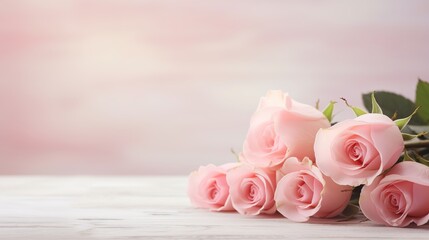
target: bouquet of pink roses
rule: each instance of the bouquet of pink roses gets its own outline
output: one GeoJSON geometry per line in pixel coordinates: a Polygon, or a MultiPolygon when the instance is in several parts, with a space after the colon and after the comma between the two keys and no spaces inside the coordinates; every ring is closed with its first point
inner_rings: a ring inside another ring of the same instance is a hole
{"type": "Polygon", "coordinates": [[[370,113],[357,107],[351,106],[343,99],[356,115],[354,119],[331,123],[335,102],[331,102],[323,111],[311,106],[297,102],[288,95],[280,91],[269,91],[266,96],[261,98],[259,105],[250,122],[250,127],[243,145],[243,151],[237,156],[240,161],[219,166],[209,165],[200,167],[197,171],[192,172],[189,178],[188,195],[194,206],[215,211],[234,211],[246,215],[271,214],[278,212],[288,219],[302,223],[312,218],[332,218],[341,214],[347,209],[360,209],[365,216],[374,222],[391,226],[404,227],[413,223],[419,226],[429,222],[429,142],[426,130],[429,125],[429,83],[418,80],[415,102],[390,92],[380,92],[362,95],[367,109],[371,109],[370,113]]]}

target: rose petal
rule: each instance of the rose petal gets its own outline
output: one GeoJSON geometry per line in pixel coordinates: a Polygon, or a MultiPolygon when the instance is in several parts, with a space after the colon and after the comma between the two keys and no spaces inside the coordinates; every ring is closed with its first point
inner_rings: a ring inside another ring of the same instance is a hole
{"type": "Polygon", "coordinates": [[[275,115],[274,121],[275,125],[277,131],[281,137],[282,142],[288,147],[287,150],[286,157],[292,156],[294,157],[301,158],[308,157],[314,160],[314,149],[313,147],[315,139],[316,134],[319,129],[329,127],[330,125],[327,119],[323,115],[316,119],[305,117],[299,114],[292,112],[282,111],[275,115]]]}

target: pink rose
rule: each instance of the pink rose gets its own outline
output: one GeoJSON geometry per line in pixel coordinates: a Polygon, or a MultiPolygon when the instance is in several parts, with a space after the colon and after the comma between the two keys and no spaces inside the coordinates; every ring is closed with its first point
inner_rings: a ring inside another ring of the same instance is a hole
{"type": "Polygon", "coordinates": [[[316,158],[316,163],[320,170],[339,184],[356,186],[363,184],[371,184],[378,175],[395,164],[403,151],[404,145],[401,133],[399,129],[391,119],[384,115],[378,114],[365,114],[351,120],[346,120],[335,125],[327,129],[322,129],[318,132],[314,146],[316,158]]]}
{"type": "Polygon", "coordinates": [[[299,222],[303,222],[308,221],[310,217],[327,218],[338,216],[344,210],[348,203],[352,193],[352,187],[338,185],[329,178],[324,176],[318,168],[312,164],[311,159],[305,158],[300,162],[297,158],[293,157],[287,159],[282,167],[278,172],[279,179],[275,193],[275,200],[277,209],[282,215],[291,220],[299,222]]]}
{"type": "Polygon", "coordinates": [[[258,108],[252,117],[246,139],[243,145],[243,155],[246,162],[257,167],[268,168],[275,170],[281,166],[286,158],[292,156],[302,158],[306,156],[314,158],[313,144],[317,131],[321,128],[329,127],[330,123],[322,113],[313,107],[294,101],[286,94],[280,91],[269,91],[265,97],[261,98],[258,108]]]}
{"type": "Polygon", "coordinates": [[[231,170],[227,174],[227,182],[230,187],[230,193],[233,207],[241,214],[248,215],[257,215],[262,213],[271,214],[275,213],[276,209],[274,199],[274,193],[276,185],[275,172],[268,171],[245,164],[231,170]]]}
{"type": "Polygon", "coordinates": [[[188,188],[188,195],[190,199],[192,204],[197,207],[209,209],[213,211],[230,211],[234,210],[231,203],[229,193],[229,186],[226,180],[226,175],[227,171],[239,165],[239,163],[229,163],[219,166],[217,166],[210,164],[206,166],[201,166],[198,170],[191,173],[189,177],[188,188]]]}
{"type": "Polygon", "coordinates": [[[414,223],[419,226],[427,223],[429,219],[429,167],[419,163],[406,161],[397,164],[384,176],[380,176],[374,180],[372,184],[368,186],[364,186],[361,192],[359,203],[362,211],[366,217],[375,222],[389,226],[404,227],[414,223]]]}

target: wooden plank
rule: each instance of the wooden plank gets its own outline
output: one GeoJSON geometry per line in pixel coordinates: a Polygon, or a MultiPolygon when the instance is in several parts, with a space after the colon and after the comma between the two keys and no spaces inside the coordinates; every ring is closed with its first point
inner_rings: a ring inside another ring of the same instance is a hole
{"type": "Polygon", "coordinates": [[[81,176],[71,177],[21,176],[2,176],[0,180],[0,239],[168,239],[360,239],[427,239],[429,225],[418,228],[390,228],[376,225],[360,217],[341,222],[332,221],[328,224],[306,223],[294,223],[279,215],[248,217],[233,213],[214,213],[194,208],[190,205],[186,195],[186,177],[181,176],[149,177],[89,177],[81,176]]]}

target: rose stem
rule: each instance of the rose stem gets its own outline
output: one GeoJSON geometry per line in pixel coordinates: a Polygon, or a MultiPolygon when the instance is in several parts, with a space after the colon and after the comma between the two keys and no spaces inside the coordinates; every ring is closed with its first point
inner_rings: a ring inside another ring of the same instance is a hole
{"type": "Polygon", "coordinates": [[[409,143],[405,143],[405,148],[420,148],[429,147],[429,140],[421,140],[423,141],[409,143]]]}

